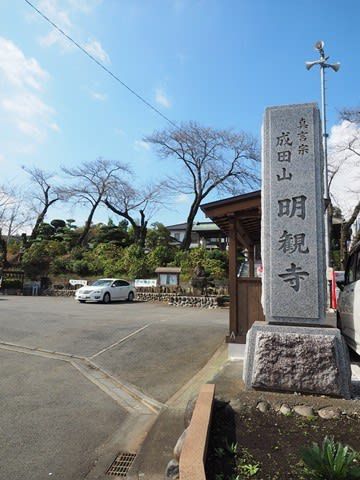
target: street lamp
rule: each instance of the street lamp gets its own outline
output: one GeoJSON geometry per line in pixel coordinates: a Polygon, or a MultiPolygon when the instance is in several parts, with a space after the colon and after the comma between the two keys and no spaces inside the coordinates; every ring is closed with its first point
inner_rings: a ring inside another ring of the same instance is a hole
{"type": "Polygon", "coordinates": [[[336,72],[340,69],[340,63],[335,63],[331,64],[327,62],[330,57],[325,55],[324,48],[324,41],[318,41],[314,46],[320,55],[320,59],[315,61],[305,62],[307,70],[310,70],[313,66],[318,65],[320,66],[321,92],[321,109],[322,131],[323,142],[324,162],[324,182],[325,208],[325,246],[326,264],[327,272],[330,265],[330,247],[329,228],[328,207],[330,199],[329,198],[328,171],[327,144],[327,140],[328,136],[326,122],[325,74],[325,69],[330,68],[336,72]]]}

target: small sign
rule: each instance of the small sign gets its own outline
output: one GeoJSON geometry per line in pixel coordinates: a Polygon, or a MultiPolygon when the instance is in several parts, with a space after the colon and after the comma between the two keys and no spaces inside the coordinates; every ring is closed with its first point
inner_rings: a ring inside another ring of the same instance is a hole
{"type": "Polygon", "coordinates": [[[87,280],[75,279],[70,279],[69,282],[69,284],[73,286],[80,285],[84,286],[88,284],[88,282],[87,280]]]}
{"type": "Polygon", "coordinates": [[[155,279],[135,279],[135,287],[156,287],[157,285],[157,280],[155,279]]]}

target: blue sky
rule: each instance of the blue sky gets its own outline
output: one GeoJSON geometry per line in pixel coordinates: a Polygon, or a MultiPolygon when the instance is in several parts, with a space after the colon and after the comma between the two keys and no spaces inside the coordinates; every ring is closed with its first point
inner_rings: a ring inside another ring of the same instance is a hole
{"type": "MultiPolygon", "coordinates": [[[[34,0],[34,4],[43,11],[129,85],[175,122],[194,120],[209,126],[244,130],[259,136],[263,112],[266,106],[319,100],[319,70],[315,68],[308,72],[304,66],[304,60],[314,60],[319,56],[312,46],[316,40],[323,39],[331,61],[341,61],[341,71],[328,73],[328,115],[329,129],[338,122],[337,110],[344,106],[359,105],[360,67],[359,63],[360,31],[359,27],[360,3],[355,0],[336,1],[230,0],[34,0]]],[[[157,180],[177,167],[157,158],[156,153],[141,142],[144,136],[167,126],[166,121],[155,114],[80,52],[54,33],[49,25],[34,13],[23,0],[0,0],[0,163],[3,181],[26,182],[20,165],[35,165],[54,171],[61,165],[70,166],[101,156],[126,162],[132,166],[139,184],[148,180],[157,180]]],[[[184,221],[190,200],[180,194],[170,209],[159,211],[153,219],[169,224],[184,221]]],[[[84,211],[65,206],[52,210],[50,217],[75,218],[80,224],[84,217],[84,211]]],[[[98,211],[95,221],[106,220],[109,215],[106,211],[98,211]]]]}

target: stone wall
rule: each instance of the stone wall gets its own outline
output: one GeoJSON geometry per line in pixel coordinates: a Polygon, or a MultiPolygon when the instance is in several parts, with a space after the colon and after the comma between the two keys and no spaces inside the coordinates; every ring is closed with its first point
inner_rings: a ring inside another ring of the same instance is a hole
{"type": "MultiPolygon", "coordinates": [[[[143,292],[137,291],[136,299],[142,301],[159,302],[171,305],[185,307],[208,308],[218,308],[218,296],[195,296],[183,295],[175,293],[165,293],[143,292]]],[[[50,296],[54,296],[69,297],[74,296],[76,290],[64,289],[49,289],[44,291],[43,295],[50,296]]]]}
{"type": "Polygon", "coordinates": [[[217,308],[218,306],[217,296],[189,296],[181,295],[173,293],[167,293],[137,292],[137,299],[144,301],[161,302],[170,305],[185,307],[210,308],[217,308]]]}
{"type": "Polygon", "coordinates": [[[42,294],[42,295],[49,296],[68,297],[71,297],[75,295],[76,290],[64,289],[53,289],[52,288],[45,290],[42,294]]]}

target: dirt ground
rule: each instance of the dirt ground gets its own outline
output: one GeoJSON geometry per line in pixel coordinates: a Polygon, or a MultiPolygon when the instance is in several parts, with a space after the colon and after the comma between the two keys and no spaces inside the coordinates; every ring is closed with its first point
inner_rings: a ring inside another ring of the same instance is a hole
{"type": "Polygon", "coordinates": [[[314,442],[321,443],[326,435],[333,436],[335,440],[351,446],[355,450],[360,450],[360,418],[353,413],[343,414],[337,419],[325,420],[316,415],[309,418],[301,417],[294,413],[287,415],[281,414],[272,409],[262,414],[253,404],[241,403],[241,396],[234,408],[226,402],[217,401],[214,408],[214,412],[209,441],[208,456],[206,467],[208,480],[240,480],[244,479],[273,480],[302,480],[306,478],[301,460],[301,450],[314,442]]]}

